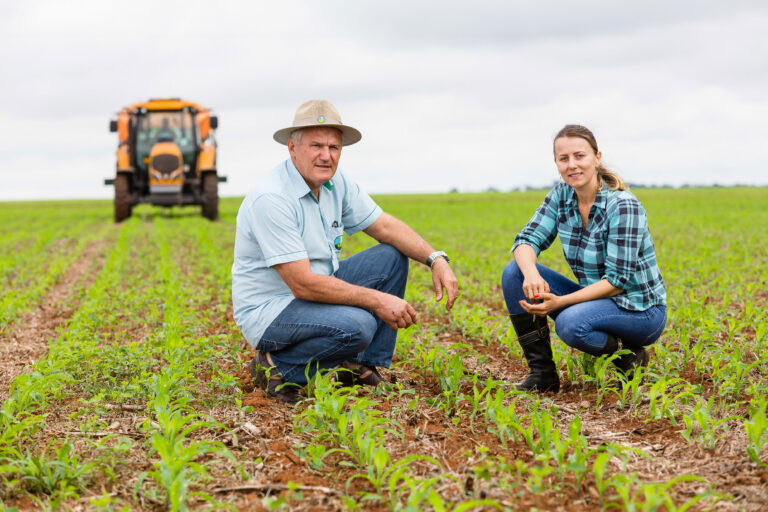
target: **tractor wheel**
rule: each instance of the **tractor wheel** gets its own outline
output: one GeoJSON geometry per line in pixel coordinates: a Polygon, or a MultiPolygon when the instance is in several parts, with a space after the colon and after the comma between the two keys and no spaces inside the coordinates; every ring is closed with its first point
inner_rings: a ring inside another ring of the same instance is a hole
{"type": "Polygon", "coordinates": [[[216,220],[218,217],[218,176],[214,173],[207,173],[203,175],[202,188],[202,216],[211,220],[216,220]]]}
{"type": "Polygon", "coordinates": [[[118,174],[115,179],[114,184],[115,191],[114,206],[114,218],[117,223],[121,222],[131,216],[132,211],[130,187],[129,177],[124,174],[118,174]]]}

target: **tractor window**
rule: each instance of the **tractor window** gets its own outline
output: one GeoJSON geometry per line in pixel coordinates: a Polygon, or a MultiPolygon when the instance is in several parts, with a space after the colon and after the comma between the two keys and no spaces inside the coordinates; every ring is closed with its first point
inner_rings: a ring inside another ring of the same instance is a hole
{"type": "Polygon", "coordinates": [[[138,166],[143,169],[147,169],[146,161],[154,144],[158,142],[173,142],[177,144],[182,153],[185,164],[193,165],[196,145],[195,140],[194,118],[190,112],[182,111],[165,112],[161,111],[152,111],[138,117],[136,136],[136,158],[138,166]]]}

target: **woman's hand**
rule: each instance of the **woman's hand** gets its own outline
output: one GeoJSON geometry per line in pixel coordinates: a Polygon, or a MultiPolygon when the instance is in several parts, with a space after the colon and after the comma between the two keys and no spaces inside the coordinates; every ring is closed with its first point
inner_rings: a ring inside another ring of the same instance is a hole
{"type": "Polygon", "coordinates": [[[549,293],[550,289],[548,284],[537,271],[534,276],[524,275],[524,279],[522,287],[526,298],[531,302],[537,302],[536,296],[545,293],[549,293]]]}
{"type": "Polygon", "coordinates": [[[533,295],[532,303],[522,300],[519,301],[520,306],[528,313],[540,316],[545,316],[552,312],[562,308],[564,305],[561,303],[563,302],[562,297],[546,292],[533,295]]]}

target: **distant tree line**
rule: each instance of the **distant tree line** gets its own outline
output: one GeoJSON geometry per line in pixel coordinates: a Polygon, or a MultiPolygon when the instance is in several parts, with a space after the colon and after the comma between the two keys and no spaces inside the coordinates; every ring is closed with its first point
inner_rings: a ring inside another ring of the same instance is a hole
{"type": "MultiPolygon", "coordinates": [[[[628,182],[630,189],[677,189],[700,188],[758,188],[765,187],[765,185],[759,185],[738,183],[734,184],[691,184],[687,183],[677,186],[669,184],[644,184],[628,182]]],[[[522,192],[540,190],[548,190],[554,186],[558,181],[554,181],[550,186],[533,186],[525,185],[509,189],[508,192],[522,192]]],[[[495,186],[490,186],[483,191],[486,193],[499,193],[504,192],[495,186]]],[[[456,187],[449,189],[449,193],[458,193],[462,192],[456,187]]]]}

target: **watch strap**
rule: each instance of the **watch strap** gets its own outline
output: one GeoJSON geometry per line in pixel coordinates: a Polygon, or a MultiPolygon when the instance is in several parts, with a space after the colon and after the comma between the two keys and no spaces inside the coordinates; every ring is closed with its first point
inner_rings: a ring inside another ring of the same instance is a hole
{"type": "Polygon", "coordinates": [[[429,255],[426,261],[427,267],[428,265],[431,269],[438,258],[444,258],[448,262],[450,262],[450,259],[447,254],[443,251],[435,251],[429,255]]]}

